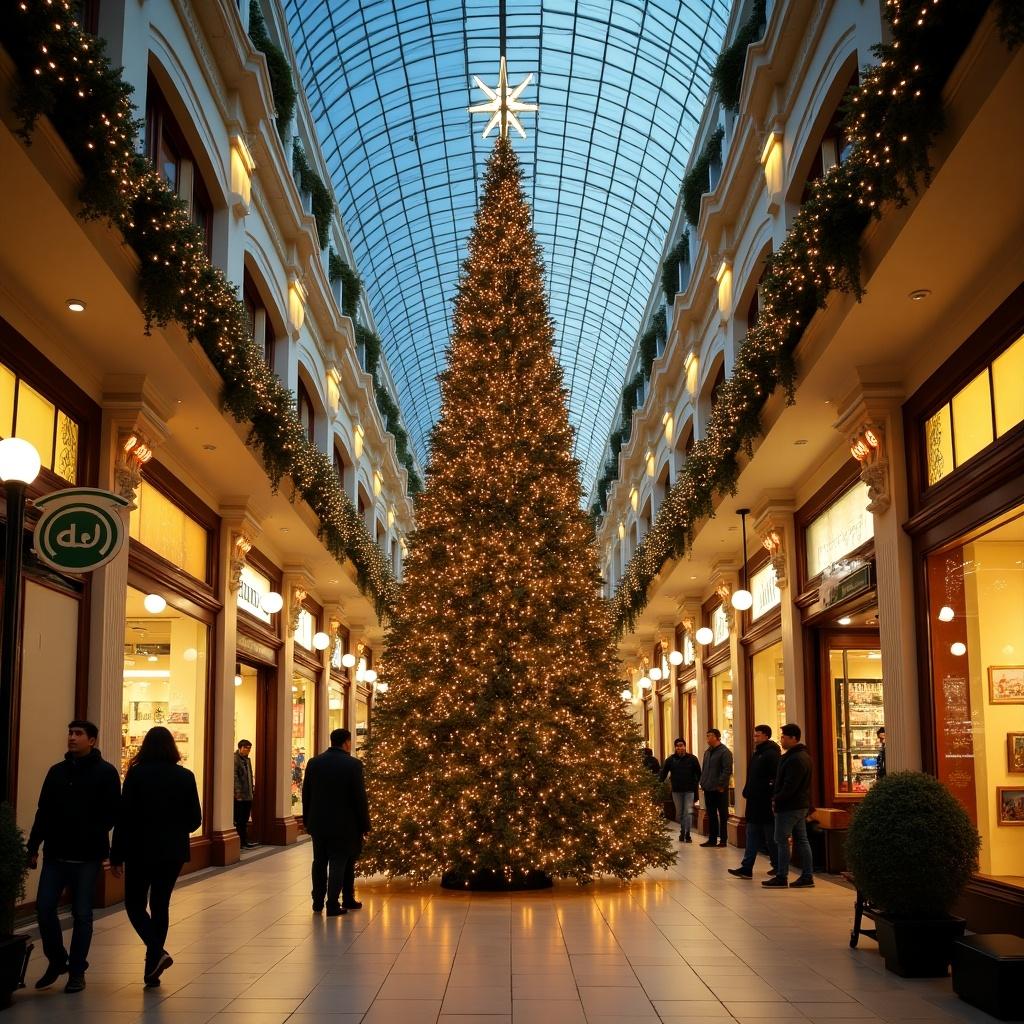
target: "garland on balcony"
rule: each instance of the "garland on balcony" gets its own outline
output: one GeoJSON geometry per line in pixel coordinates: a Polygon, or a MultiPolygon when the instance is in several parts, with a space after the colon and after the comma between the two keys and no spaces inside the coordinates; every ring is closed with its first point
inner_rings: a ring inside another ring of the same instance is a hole
{"type": "Polygon", "coordinates": [[[342,286],[342,313],[355,321],[359,299],[362,292],[362,282],[358,273],[350,267],[342,257],[331,249],[329,253],[328,266],[328,277],[332,282],[340,279],[342,286]]]}
{"type": "Polygon", "coordinates": [[[754,0],[751,11],[747,19],[738,31],[734,41],[721,52],[713,69],[711,79],[712,88],[718,95],[724,109],[735,113],[739,109],[741,89],[748,47],[762,37],[766,21],[766,9],[765,0],[754,0]]]}
{"type": "Polygon", "coordinates": [[[373,600],[379,617],[389,614],[395,603],[396,585],[391,568],[368,534],[360,516],[341,490],[330,459],[309,441],[296,415],[294,395],[266,365],[250,338],[245,309],[231,283],[208,260],[203,232],[191,222],[187,209],[137,151],[138,126],[129,87],[103,54],[103,41],[82,32],[67,0],[21,0],[18,6],[8,5],[0,22],[0,38],[19,70],[21,79],[16,104],[21,136],[28,142],[38,117],[46,115],[80,166],[83,176],[81,216],[104,219],[119,229],[140,260],[141,304],[147,327],[177,322],[191,339],[199,343],[223,379],[222,405],[238,422],[250,422],[249,445],[260,455],[273,488],[286,477],[319,517],[319,536],[334,558],[353,561],[359,586],[373,600]]]}
{"type": "MultiPolygon", "coordinates": [[[[268,33],[259,0],[250,0],[249,11],[249,36],[254,45],[266,58],[275,106],[277,130],[282,142],[286,141],[286,136],[294,111],[297,95],[292,76],[292,69],[282,49],[273,42],[268,33]]],[[[52,5],[60,9],[60,2],[52,5]]]]}
{"type": "Polygon", "coordinates": [[[329,239],[329,229],[335,206],[333,194],[310,164],[299,139],[295,138],[293,142],[293,172],[298,175],[300,190],[311,193],[311,204],[321,250],[327,247],[329,239]]]}
{"type": "Polygon", "coordinates": [[[671,251],[667,254],[662,266],[662,289],[667,303],[671,305],[679,289],[679,268],[689,262],[689,239],[687,234],[683,233],[671,251]]]}
{"type": "Polygon", "coordinates": [[[689,171],[684,177],[682,185],[683,208],[688,221],[695,227],[698,223],[702,196],[710,190],[710,168],[712,163],[718,162],[721,158],[724,129],[719,126],[708,139],[702,152],[689,171]]]}
{"type": "MultiPolygon", "coordinates": [[[[734,373],[723,385],[711,414],[705,437],[695,443],[652,528],[631,559],[612,601],[618,631],[631,630],[647,602],[649,586],[668,560],[681,558],[691,545],[697,525],[712,513],[715,494],[735,493],[741,450],[752,456],[754,439],[761,434],[760,414],[770,394],[781,385],[792,402],[795,386],[794,350],[810,320],[833,290],[861,296],[860,235],[871,219],[879,217],[883,203],[905,204],[930,174],[929,147],[942,127],[942,87],[975,31],[988,5],[971,0],[935,0],[924,8],[901,0],[887,0],[885,14],[892,30],[892,41],[873,50],[879,63],[865,69],[860,83],[848,94],[844,127],[854,144],[849,159],[812,184],[808,201],[802,206],[783,245],[769,257],[762,285],[763,302],[757,325],[748,332],[739,352],[734,373]]],[[[1002,6],[1000,26],[1004,40],[1012,49],[1022,38],[1019,0],[997,0],[1002,6]]]]}

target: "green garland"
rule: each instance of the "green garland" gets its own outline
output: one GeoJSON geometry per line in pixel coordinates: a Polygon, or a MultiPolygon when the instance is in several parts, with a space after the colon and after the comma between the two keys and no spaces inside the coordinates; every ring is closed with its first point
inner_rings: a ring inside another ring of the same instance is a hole
{"type": "Polygon", "coordinates": [[[300,189],[310,193],[312,198],[312,212],[316,222],[316,227],[321,250],[328,246],[330,224],[335,208],[333,195],[310,164],[299,139],[295,138],[293,142],[293,169],[299,178],[300,189]]]}
{"type": "MultiPolygon", "coordinates": [[[[691,546],[697,525],[713,513],[714,495],[735,492],[741,450],[752,456],[754,440],[761,434],[760,414],[769,396],[781,385],[793,401],[796,374],[793,353],[810,319],[824,306],[832,290],[861,296],[860,235],[871,219],[879,217],[883,203],[905,204],[930,173],[928,150],[942,126],[942,88],[989,5],[971,0],[939,0],[923,9],[904,0],[887,0],[885,14],[892,28],[892,42],[874,49],[878,64],[865,69],[861,81],[847,97],[844,127],[854,144],[849,159],[812,184],[809,199],[803,204],[783,245],[768,258],[762,286],[763,301],[757,325],[749,331],[739,351],[734,373],[722,386],[704,437],[695,443],[650,532],[632,557],[613,598],[613,611],[619,632],[631,630],[647,602],[649,586],[668,560],[681,558],[691,546]]],[[[1000,19],[1004,41],[1011,47],[1021,39],[1000,19]]],[[[1019,5],[1019,0],[1001,0],[1003,13],[1019,5]]]]}
{"type": "Polygon", "coordinates": [[[724,135],[723,127],[718,127],[708,139],[703,151],[684,178],[682,184],[682,192],[684,212],[690,224],[696,226],[699,219],[701,199],[704,194],[710,191],[710,168],[712,163],[720,160],[724,135]]]}
{"type": "Polygon", "coordinates": [[[267,31],[259,0],[250,0],[249,11],[249,36],[254,45],[266,58],[270,77],[272,94],[275,104],[277,129],[282,142],[286,142],[286,134],[293,115],[297,97],[297,93],[293,80],[291,67],[282,49],[272,41],[267,31]]]}
{"type": "Polygon", "coordinates": [[[342,312],[355,322],[359,299],[362,293],[362,282],[358,273],[350,267],[342,257],[331,249],[329,253],[329,265],[328,276],[331,281],[340,279],[342,284],[342,312]]]}
{"type": "Polygon", "coordinates": [[[129,88],[105,56],[103,42],[80,31],[68,1],[25,0],[5,8],[0,25],[0,38],[21,73],[16,106],[22,137],[29,139],[39,116],[47,116],[82,170],[82,216],[105,219],[119,229],[140,260],[141,304],[147,328],[177,322],[203,349],[223,379],[222,405],[238,422],[250,422],[249,443],[262,460],[274,489],[289,475],[296,493],[318,514],[320,538],[336,560],[353,562],[360,588],[372,598],[379,617],[389,615],[396,599],[396,583],[390,566],[372,540],[355,508],[342,492],[330,458],[309,441],[295,413],[295,396],[266,365],[250,336],[245,309],[231,283],[207,258],[204,236],[162,177],[137,152],[138,126],[129,88]]]}
{"type": "Polygon", "coordinates": [[[721,52],[713,69],[711,79],[712,89],[717,92],[723,108],[732,112],[738,111],[747,50],[750,45],[760,39],[764,30],[766,18],[766,9],[765,0],[754,0],[751,12],[732,43],[721,52]]]}
{"type": "Polygon", "coordinates": [[[673,248],[667,255],[662,266],[662,287],[667,303],[672,304],[675,296],[679,290],[679,270],[681,266],[689,262],[689,239],[687,234],[683,233],[673,248]]]}

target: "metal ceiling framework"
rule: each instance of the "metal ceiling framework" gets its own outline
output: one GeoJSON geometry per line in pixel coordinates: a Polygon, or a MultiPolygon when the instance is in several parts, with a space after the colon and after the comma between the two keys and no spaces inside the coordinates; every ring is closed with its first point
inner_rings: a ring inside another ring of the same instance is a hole
{"type": "MultiPolygon", "coordinates": [[[[600,470],[610,421],[658,266],[690,148],[709,89],[710,72],[722,42],[730,7],[727,0],[614,0],[565,2],[507,3],[507,52],[510,81],[536,75],[522,99],[540,102],[539,115],[523,115],[527,140],[514,139],[546,264],[546,281],[585,488],[600,470]]],[[[485,161],[494,141],[479,138],[486,118],[471,116],[466,109],[481,97],[472,88],[474,74],[493,86],[500,52],[498,5],[462,0],[285,0],[289,31],[342,213],[401,402],[403,418],[422,464],[439,404],[438,373],[443,369],[453,300],[477,204],[485,161]]]]}

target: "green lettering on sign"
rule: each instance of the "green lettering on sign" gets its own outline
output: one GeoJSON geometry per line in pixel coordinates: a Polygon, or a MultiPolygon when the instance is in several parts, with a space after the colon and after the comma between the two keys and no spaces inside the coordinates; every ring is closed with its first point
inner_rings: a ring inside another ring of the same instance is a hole
{"type": "Polygon", "coordinates": [[[34,546],[37,557],[51,567],[63,572],[81,574],[95,570],[115,558],[125,543],[126,533],[122,510],[131,507],[128,500],[108,491],[92,488],[71,488],[40,497],[34,504],[42,513],[34,531],[34,546]]]}

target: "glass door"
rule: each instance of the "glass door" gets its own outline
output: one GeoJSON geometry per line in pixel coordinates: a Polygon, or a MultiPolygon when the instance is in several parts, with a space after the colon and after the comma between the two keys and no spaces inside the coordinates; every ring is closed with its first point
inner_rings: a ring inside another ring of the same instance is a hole
{"type": "Polygon", "coordinates": [[[834,733],[833,766],[836,795],[863,795],[876,781],[881,742],[876,732],[884,726],[882,657],[880,649],[863,648],[831,648],[829,652],[831,720],[834,733]]]}

